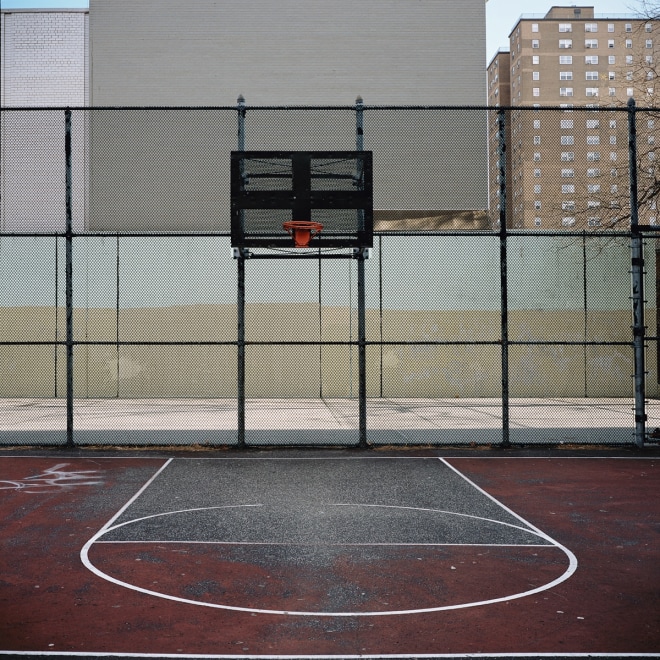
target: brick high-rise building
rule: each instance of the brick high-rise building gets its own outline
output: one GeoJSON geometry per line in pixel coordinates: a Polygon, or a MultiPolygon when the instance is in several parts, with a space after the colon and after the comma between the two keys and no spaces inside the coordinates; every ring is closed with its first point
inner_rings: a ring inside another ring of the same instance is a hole
{"type": "MultiPolygon", "coordinates": [[[[510,51],[498,53],[490,62],[487,75],[489,105],[512,108],[506,112],[507,155],[507,225],[514,228],[573,229],[626,226],[630,216],[628,193],[628,117],[626,112],[607,110],[624,108],[631,97],[640,108],[659,105],[656,76],[660,42],[659,21],[621,16],[608,17],[595,14],[594,7],[554,6],[544,15],[522,16],[510,34],[510,51]]],[[[637,124],[640,173],[654,178],[656,168],[654,146],[660,124],[653,113],[639,112],[637,124]]],[[[497,137],[493,120],[490,138],[490,207],[493,220],[498,218],[498,199],[497,137]]],[[[652,224],[656,223],[656,202],[649,197],[640,207],[640,220],[652,224]]]]}

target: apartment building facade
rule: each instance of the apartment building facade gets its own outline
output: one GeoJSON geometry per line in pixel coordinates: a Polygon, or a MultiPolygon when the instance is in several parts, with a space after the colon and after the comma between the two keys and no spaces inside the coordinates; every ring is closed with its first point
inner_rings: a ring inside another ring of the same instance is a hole
{"type": "MultiPolygon", "coordinates": [[[[487,73],[489,105],[511,108],[506,112],[507,154],[507,188],[506,223],[513,228],[556,229],[625,228],[630,218],[628,171],[628,102],[632,97],[640,109],[656,106],[660,89],[656,79],[660,42],[659,21],[625,16],[597,16],[591,6],[552,7],[545,15],[522,16],[510,33],[510,52],[500,52],[490,62],[487,73]]],[[[641,111],[637,117],[640,184],[645,186],[644,176],[655,180],[655,145],[660,125],[653,113],[641,111]]],[[[491,120],[490,143],[490,216],[497,220],[499,177],[497,162],[497,136],[491,120]]],[[[651,224],[658,222],[655,199],[648,199],[640,208],[640,221],[651,224]]]]}

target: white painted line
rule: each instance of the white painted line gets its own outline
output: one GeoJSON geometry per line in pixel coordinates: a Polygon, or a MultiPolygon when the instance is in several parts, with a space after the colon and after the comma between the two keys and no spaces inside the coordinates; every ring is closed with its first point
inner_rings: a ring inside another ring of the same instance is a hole
{"type": "MultiPolygon", "coordinates": [[[[556,548],[561,550],[569,557],[569,567],[563,575],[548,584],[526,591],[507,595],[502,597],[451,605],[403,610],[360,612],[341,612],[278,610],[203,602],[176,596],[144,588],[118,579],[102,571],[93,565],[88,555],[92,545],[100,540],[103,535],[115,529],[146,520],[181,513],[206,510],[215,510],[246,507],[257,507],[263,505],[251,504],[206,507],[155,514],[124,522],[114,526],[109,523],[90,539],[81,552],[82,563],[96,575],[112,583],[137,592],[180,603],[218,609],[274,615],[333,617],[360,617],[387,616],[407,614],[417,614],[462,609],[510,601],[544,591],[567,579],[575,571],[574,555],[554,540],[512,512],[515,517],[525,523],[526,527],[466,514],[423,508],[382,505],[360,505],[340,504],[336,506],[361,506],[413,510],[453,515],[488,522],[523,531],[548,541],[546,548],[556,548]]],[[[515,547],[530,547],[525,544],[520,544],[515,547]]],[[[507,509],[502,504],[498,503],[502,508],[507,509]]],[[[143,492],[144,488],[136,496],[143,492]]]]}

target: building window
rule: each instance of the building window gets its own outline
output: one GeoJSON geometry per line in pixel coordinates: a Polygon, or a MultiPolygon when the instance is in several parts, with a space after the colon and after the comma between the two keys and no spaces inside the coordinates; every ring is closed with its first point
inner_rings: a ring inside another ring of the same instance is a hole
{"type": "Polygon", "coordinates": [[[593,194],[595,194],[600,193],[601,189],[601,185],[599,184],[588,184],[587,189],[588,193],[593,194]]]}
{"type": "Polygon", "coordinates": [[[608,33],[614,33],[615,29],[614,28],[614,24],[608,24],[608,33]]]}
{"type": "MultiPolygon", "coordinates": [[[[656,144],[655,143],[655,137],[652,135],[651,135],[647,137],[647,144],[652,145],[656,144]]],[[[612,136],[615,137],[617,136],[612,136]]]]}
{"type": "Polygon", "coordinates": [[[599,80],[599,75],[598,71],[586,71],[585,76],[586,80],[599,80]]]}
{"type": "Polygon", "coordinates": [[[626,39],[625,42],[625,47],[628,49],[632,49],[632,39],[626,39]]]}
{"type": "Polygon", "coordinates": [[[610,152],[610,160],[611,162],[615,162],[617,159],[617,152],[610,152]]]}
{"type": "Polygon", "coordinates": [[[535,49],[539,49],[540,47],[540,45],[539,40],[535,39],[533,39],[532,42],[532,48],[535,49]]]}
{"type": "Polygon", "coordinates": [[[562,220],[562,226],[569,227],[569,226],[573,226],[575,223],[575,217],[563,217],[562,220]]]}
{"type": "Polygon", "coordinates": [[[625,32],[629,32],[628,33],[632,32],[632,24],[628,23],[626,24],[625,25],[625,32]]]}
{"type": "Polygon", "coordinates": [[[562,49],[571,49],[572,47],[572,39],[560,39],[559,42],[559,48],[562,49]]]}
{"type": "Polygon", "coordinates": [[[574,143],[574,136],[561,136],[561,137],[560,141],[562,145],[573,145],[574,143]]]}
{"type": "Polygon", "coordinates": [[[653,56],[651,55],[647,55],[645,58],[646,63],[649,64],[653,64],[653,56]]]}
{"type": "Polygon", "coordinates": [[[574,152],[566,152],[566,151],[561,153],[561,161],[566,162],[570,162],[574,161],[575,157],[575,156],[574,152]]]}
{"type": "Polygon", "coordinates": [[[588,145],[599,145],[600,143],[600,136],[596,135],[588,135],[586,139],[587,146],[588,145]]]}
{"type": "Polygon", "coordinates": [[[631,55],[626,55],[626,64],[629,65],[633,64],[633,56],[631,55]]]}
{"type": "Polygon", "coordinates": [[[629,97],[633,97],[634,95],[634,89],[632,88],[627,88],[627,96],[629,97]]]}
{"type": "Polygon", "coordinates": [[[534,87],[533,90],[533,96],[535,97],[539,97],[540,95],[540,88],[536,87],[534,87]]]}
{"type": "Polygon", "coordinates": [[[589,33],[593,33],[598,31],[598,24],[596,23],[585,23],[585,32],[589,33]]]}
{"type": "Polygon", "coordinates": [[[585,49],[597,49],[598,47],[598,40],[596,39],[586,39],[585,42],[585,49]]]}
{"type": "Polygon", "coordinates": [[[563,201],[562,204],[562,210],[565,211],[574,211],[575,209],[575,202],[573,201],[563,201]]]}
{"type": "Polygon", "coordinates": [[[531,31],[534,33],[538,33],[539,31],[539,24],[537,23],[532,23],[531,26],[531,31]]]}
{"type": "Polygon", "coordinates": [[[616,145],[617,143],[617,136],[615,135],[611,135],[610,138],[610,145],[616,145]]]}
{"type": "Polygon", "coordinates": [[[616,88],[610,87],[608,89],[608,95],[611,97],[615,97],[616,95],[616,88]]]}
{"type": "Polygon", "coordinates": [[[570,23],[559,23],[559,32],[562,33],[567,33],[572,32],[572,24],[570,23]]]}
{"type": "Polygon", "coordinates": [[[612,129],[616,129],[617,125],[617,124],[616,120],[610,120],[609,123],[609,128],[612,129]]]}
{"type": "Polygon", "coordinates": [[[585,64],[589,65],[593,64],[597,65],[599,62],[599,57],[596,55],[588,55],[586,56],[585,57],[585,64]]]}
{"type": "Polygon", "coordinates": [[[608,64],[615,64],[616,62],[616,56],[612,55],[611,55],[609,56],[608,57],[608,64]]]}
{"type": "Polygon", "coordinates": [[[535,226],[541,226],[542,223],[541,218],[537,216],[536,218],[535,216],[535,226]]]}
{"type": "Polygon", "coordinates": [[[535,168],[534,171],[534,177],[536,178],[540,178],[541,176],[541,169],[539,168],[535,168]]]}
{"type": "Polygon", "coordinates": [[[647,122],[647,128],[652,129],[655,127],[655,120],[653,119],[649,119],[647,122]]]}
{"type": "Polygon", "coordinates": [[[651,32],[652,30],[652,24],[650,23],[646,23],[645,26],[645,31],[647,32],[651,32]]]}
{"type": "Polygon", "coordinates": [[[536,81],[540,80],[540,73],[537,71],[533,71],[532,74],[532,78],[535,82],[536,81]]]}
{"type": "Polygon", "coordinates": [[[587,161],[590,162],[596,162],[600,161],[601,157],[601,156],[600,152],[587,152],[587,161]]]}
{"type": "Polygon", "coordinates": [[[540,62],[540,56],[538,55],[533,55],[532,58],[532,64],[534,65],[538,65],[540,62]]]}
{"type": "Polygon", "coordinates": [[[539,184],[535,184],[534,189],[534,193],[537,194],[541,194],[541,185],[539,184]]]}
{"type": "Polygon", "coordinates": [[[601,174],[601,170],[597,168],[590,168],[588,169],[587,170],[587,177],[590,178],[596,178],[600,176],[601,174]]]}
{"type": "Polygon", "coordinates": [[[573,95],[573,88],[571,87],[561,87],[560,90],[560,96],[565,97],[572,97],[573,95]]]}
{"type": "Polygon", "coordinates": [[[575,185],[573,184],[562,184],[561,189],[562,187],[562,194],[574,194],[575,192],[575,185]]]}
{"type": "Polygon", "coordinates": [[[586,128],[589,129],[595,129],[599,128],[599,120],[597,119],[590,119],[586,120],[586,128]]]}
{"type": "Polygon", "coordinates": [[[559,57],[559,61],[560,65],[571,65],[573,62],[573,56],[571,55],[560,55],[559,57]]]}
{"type": "Polygon", "coordinates": [[[647,39],[645,42],[645,47],[646,49],[650,49],[654,46],[653,45],[652,39],[647,39]]]}
{"type": "Polygon", "coordinates": [[[615,45],[614,41],[613,39],[609,39],[608,42],[608,47],[609,49],[613,49],[615,45]]]}
{"type": "Polygon", "coordinates": [[[599,95],[599,88],[588,87],[587,89],[586,87],[586,96],[589,97],[598,97],[599,95]]]}
{"type": "Polygon", "coordinates": [[[610,185],[610,194],[618,194],[618,186],[617,184],[614,184],[610,185]]]}
{"type": "Polygon", "coordinates": [[[573,129],[574,127],[574,120],[572,119],[564,119],[560,120],[560,128],[565,129],[573,129]]]}
{"type": "Polygon", "coordinates": [[[540,210],[541,208],[541,201],[537,200],[535,200],[534,203],[535,210],[540,210]]]}
{"type": "Polygon", "coordinates": [[[541,161],[541,153],[539,152],[534,152],[533,158],[534,162],[538,162],[541,161]]]}
{"type": "Polygon", "coordinates": [[[541,120],[539,119],[535,119],[533,123],[534,129],[540,129],[541,127],[541,120]]]}
{"type": "Polygon", "coordinates": [[[559,76],[560,80],[573,80],[573,72],[571,71],[560,71],[560,72],[559,76]]]}
{"type": "Polygon", "coordinates": [[[574,176],[574,169],[572,168],[565,168],[561,170],[561,177],[564,178],[573,178],[574,176]]]}
{"type": "Polygon", "coordinates": [[[541,136],[539,135],[535,135],[537,136],[533,136],[533,144],[536,145],[540,145],[541,143],[541,136]]]}
{"type": "Polygon", "coordinates": [[[599,217],[589,217],[588,220],[588,225],[591,226],[600,226],[601,222],[599,217]]]}

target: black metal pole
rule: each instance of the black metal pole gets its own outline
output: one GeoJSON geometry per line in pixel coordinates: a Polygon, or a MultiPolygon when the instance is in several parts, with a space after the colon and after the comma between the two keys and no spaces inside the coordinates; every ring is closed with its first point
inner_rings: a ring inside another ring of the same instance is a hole
{"type": "Polygon", "coordinates": [[[505,110],[501,109],[497,113],[498,129],[498,142],[499,206],[500,272],[501,298],[501,366],[502,420],[502,447],[506,448],[510,447],[509,388],[509,349],[508,326],[508,284],[507,261],[507,218],[506,209],[507,203],[506,192],[506,117],[505,110]]]}
{"type": "Polygon", "coordinates": [[[645,367],[645,349],[644,284],[643,279],[644,273],[643,240],[639,227],[638,200],[638,179],[637,175],[636,112],[635,102],[632,97],[628,104],[629,165],[631,224],[631,294],[633,325],[634,369],[634,382],[635,444],[640,448],[644,446],[646,434],[645,367]]]}
{"type": "MultiPolygon", "coordinates": [[[[246,405],[245,382],[245,256],[246,250],[240,247],[237,262],[237,442],[239,448],[245,448],[245,419],[246,405]]],[[[240,95],[237,100],[237,147],[239,151],[245,151],[245,119],[246,113],[244,96],[240,95]]]]}
{"type": "Polygon", "coordinates": [[[74,416],[73,399],[74,395],[73,382],[73,371],[74,367],[73,354],[73,288],[72,243],[73,236],[72,217],[72,146],[71,142],[72,120],[72,112],[68,107],[65,111],[65,210],[66,214],[65,271],[66,321],[66,442],[67,448],[74,448],[73,427],[74,416]]]}

